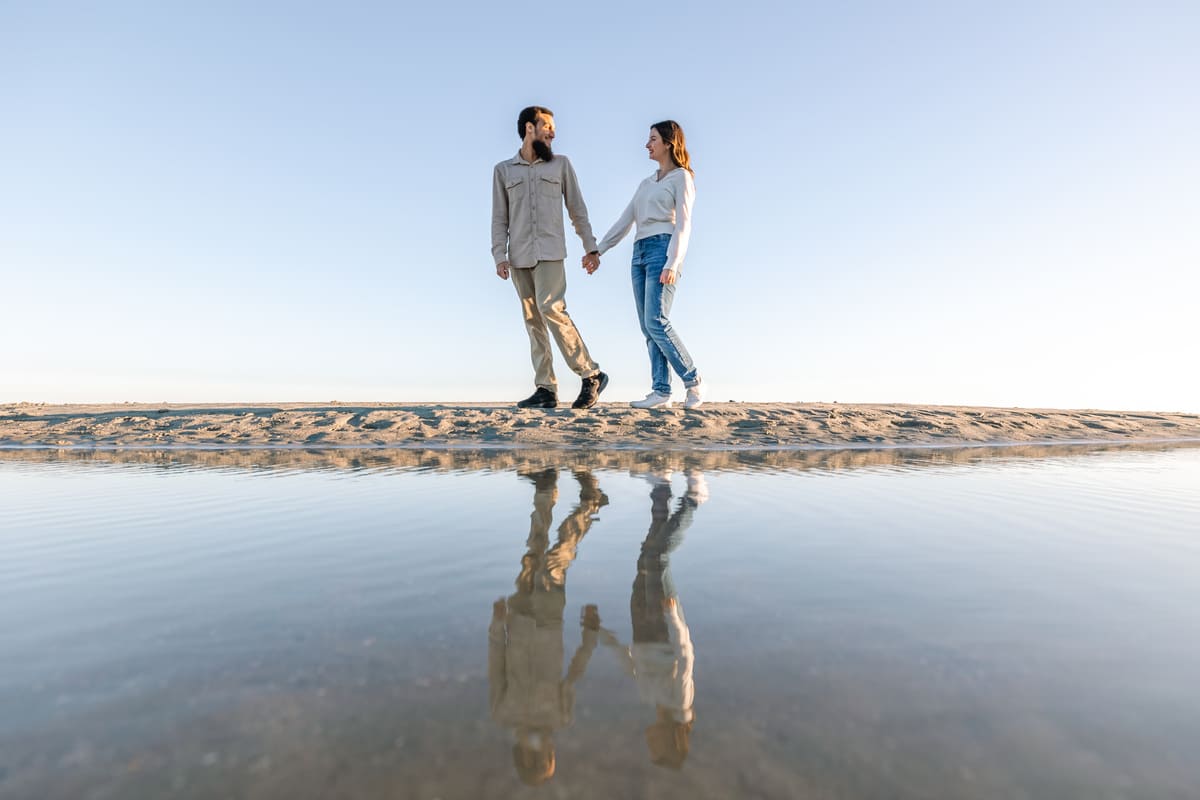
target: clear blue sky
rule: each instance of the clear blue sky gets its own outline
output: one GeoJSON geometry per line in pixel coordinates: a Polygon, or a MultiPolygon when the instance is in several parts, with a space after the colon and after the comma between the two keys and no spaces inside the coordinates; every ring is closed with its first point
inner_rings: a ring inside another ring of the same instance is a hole
{"type": "MultiPolygon", "coordinates": [[[[218,2],[0,2],[0,401],[510,401],[532,390],[532,369],[514,290],[494,275],[489,238],[491,165],[516,151],[515,115],[534,102],[556,111],[557,150],[572,156],[598,235],[608,228],[652,166],[643,148],[649,124],[667,116],[683,123],[693,152],[698,194],[694,235],[673,316],[717,400],[887,402],[1200,410],[1196,354],[1200,259],[1200,7],[1196,2],[670,3],[537,4],[218,2]]],[[[630,400],[649,391],[648,368],[629,289],[627,239],[590,278],[578,269],[580,243],[569,240],[569,309],[612,383],[603,399],[630,400]]],[[[579,382],[559,361],[561,392],[573,397],[579,382]]]]}

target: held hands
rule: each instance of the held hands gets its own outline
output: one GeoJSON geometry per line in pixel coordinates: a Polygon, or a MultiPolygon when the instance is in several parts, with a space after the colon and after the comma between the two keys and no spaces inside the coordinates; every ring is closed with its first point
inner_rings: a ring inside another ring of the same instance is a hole
{"type": "Polygon", "coordinates": [[[596,630],[600,629],[600,619],[597,606],[593,604],[585,605],[581,610],[581,626],[587,629],[596,630]]]}
{"type": "Polygon", "coordinates": [[[582,258],[582,264],[583,268],[589,275],[594,273],[600,266],[600,256],[596,253],[590,253],[584,255],[582,258]]]}
{"type": "Polygon", "coordinates": [[[660,279],[660,283],[664,285],[674,284],[677,282],[678,276],[677,270],[673,269],[666,269],[661,272],[660,279]]]}
{"type": "Polygon", "coordinates": [[[496,273],[499,278],[506,280],[509,278],[510,270],[510,261],[502,261],[496,265],[496,273]]]}

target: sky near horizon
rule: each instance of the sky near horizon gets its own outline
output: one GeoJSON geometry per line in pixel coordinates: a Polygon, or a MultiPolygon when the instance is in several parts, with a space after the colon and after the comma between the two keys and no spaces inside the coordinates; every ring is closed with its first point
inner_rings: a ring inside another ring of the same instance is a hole
{"type": "MultiPolygon", "coordinates": [[[[1200,270],[1200,4],[1192,2],[912,2],[677,4],[481,4],[159,2],[0,2],[0,402],[515,401],[533,389],[528,347],[514,288],[496,277],[490,253],[491,167],[517,150],[516,114],[535,102],[556,111],[556,150],[572,157],[598,238],[609,228],[653,165],[643,148],[650,122],[676,118],[687,133],[696,174],[695,228],[672,316],[716,400],[884,402],[1200,411],[1200,378],[1195,364],[1200,270]]],[[[578,268],[583,249],[568,225],[568,307],[594,357],[613,379],[602,400],[625,402],[649,391],[649,370],[628,284],[632,236],[608,254],[593,277],[578,268]]],[[[556,353],[561,397],[570,400],[580,385],[556,353]]]]}

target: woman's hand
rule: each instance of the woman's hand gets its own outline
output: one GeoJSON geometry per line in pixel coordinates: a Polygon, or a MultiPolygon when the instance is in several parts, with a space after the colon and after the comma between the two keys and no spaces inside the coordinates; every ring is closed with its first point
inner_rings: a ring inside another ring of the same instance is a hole
{"type": "Polygon", "coordinates": [[[678,274],[676,269],[664,269],[660,276],[660,283],[664,285],[672,284],[676,284],[678,274]]]}

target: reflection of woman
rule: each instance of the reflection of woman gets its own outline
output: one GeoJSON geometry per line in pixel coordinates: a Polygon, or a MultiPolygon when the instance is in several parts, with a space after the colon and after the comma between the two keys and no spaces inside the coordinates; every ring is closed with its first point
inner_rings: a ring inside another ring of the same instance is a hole
{"type": "Polygon", "coordinates": [[[578,545],[589,529],[599,509],[609,502],[589,472],[575,473],[580,487],[579,503],[559,527],[556,544],[549,546],[549,528],[557,492],[557,470],[550,469],[527,476],[535,485],[534,504],[527,547],[516,582],[516,592],[495,602],[489,632],[489,700],[493,720],[514,732],[513,762],[520,779],[534,786],[551,778],[556,770],[553,732],[571,723],[576,682],[581,679],[596,644],[600,620],[595,606],[585,606],[582,616],[582,640],[571,661],[564,679],[562,672],[566,572],[576,556],[578,545]]]}
{"type": "Polygon", "coordinates": [[[652,124],[646,146],[650,159],[657,162],[659,168],[639,185],[631,202],[597,247],[601,255],[618,244],[636,224],[632,270],[632,279],[635,302],[641,328],[646,341],[651,366],[652,390],[645,398],[631,403],[635,408],[670,407],[670,370],[677,372],[687,391],[684,407],[695,408],[702,404],[704,391],[699,372],[669,316],[691,233],[691,216],[695,193],[693,174],[682,128],[672,120],[652,124]]]}
{"type": "Polygon", "coordinates": [[[702,474],[695,472],[688,475],[688,491],[672,514],[670,510],[671,486],[665,477],[653,478],[651,524],[639,555],[630,604],[633,639],[632,646],[623,649],[611,634],[605,633],[605,644],[616,647],[624,667],[635,678],[641,699],[655,708],[656,720],[645,732],[651,760],[657,765],[680,769],[688,754],[693,723],[694,684],[693,679],[694,651],[689,631],[669,568],[669,556],[681,543],[685,532],[692,522],[694,511],[708,496],[702,474]]]}

